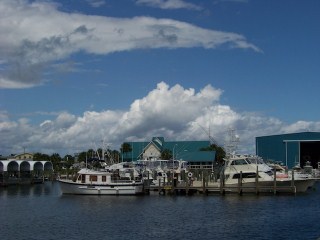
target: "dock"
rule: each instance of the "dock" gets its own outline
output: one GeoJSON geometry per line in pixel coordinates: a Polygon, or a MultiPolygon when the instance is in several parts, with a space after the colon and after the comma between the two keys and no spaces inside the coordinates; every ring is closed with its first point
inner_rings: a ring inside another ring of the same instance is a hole
{"type": "Polygon", "coordinates": [[[296,194],[296,186],[285,186],[251,187],[246,187],[242,186],[236,187],[214,187],[206,186],[202,187],[198,186],[181,186],[173,187],[169,185],[165,186],[147,186],[143,189],[145,189],[145,194],[149,194],[151,192],[157,192],[161,195],[186,195],[188,196],[201,194],[208,195],[212,195],[217,194],[221,195],[232,194],[236,194],[240,195],[247,194],[257,194],[255,195],[264,194],[272,194],[276,195],[280,193],[292,194],[296,194]]]}
{"type": "Polygon", "coordinates": [[[167,183],[165,180],[161,185],[160,180],[158,186],[152,185],[145,185],[144,189],[146,194],[148,194],[151,192],[157,192],[161,195],[191,195],[198,194],[211,195],[218,194],[222,195],[229,194],[236,194],[240,195],[247,194],[271,194],[276,195],[281,193],[290,194],[297,194],[296,188],[294,184],[294,177],[292,176],[291,184],[288,186],[282,186],[277,183],[276,178],[274,178],[273,184],[269,186],[263,186],[259,181],[257,177],[253,183],[252,181],[252,186],[243,186],[242,174],[240,171],[240,177],[238,180],[238,184],[231,186],[226,186],[224,182],[224,175],[219,182],[212,180],[208,175],[204,174],[201,175],[201,179],[197,181],[191,181],[191,178],[186,177],[184,182],[178,182],[169,178],[167,183]]]}

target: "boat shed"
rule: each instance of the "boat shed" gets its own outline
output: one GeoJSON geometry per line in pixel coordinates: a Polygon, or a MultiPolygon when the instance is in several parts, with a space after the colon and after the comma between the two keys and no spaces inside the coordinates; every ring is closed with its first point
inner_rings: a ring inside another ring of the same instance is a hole
{"type": "Polygon", "coordinates": [[[289,168],[291,168],[298,165],[302,167],[309,161],[313,168],[318,168],[320,161],[320,132],[301,132],[295,133],[274,135],[266,136],[256,137],[256,154],[261,157],[266,161],[270,161],[274,162],[281,163],[289,168]]]}

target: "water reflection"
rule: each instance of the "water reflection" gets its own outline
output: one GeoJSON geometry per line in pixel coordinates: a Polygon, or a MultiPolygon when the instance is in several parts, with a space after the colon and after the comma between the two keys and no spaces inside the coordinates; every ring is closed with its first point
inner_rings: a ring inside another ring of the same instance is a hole
{"type": "Polygon", "coordinates": [[[12,186],[0,189],[0,205],[1,239],[27,239],[42,240],[45,235],[49,239],[139,239],[143,240],[152,239],[245,239],[278,239],[280,231],[282,239],[294,239],[298,240],[311,239],[317,239],[320,235],[316,224],[320,215],[319,199],[320,191],[314,191],[306,195],[274,196],[257,196],[253,195],[241,196],[236,195],[216,196],[205,196],[201,195],[189,196],[161,196],[154,194],[147,196],[84,196],[62,195],[57,182],[47,182],[43,184],[24,186],[12,186]]]}
{"type": "Polygon", "coordinates": [[[52,194],[52,191],[57,190],[55,186],[56,185],[51,182],[46,182],[42,184],[24,185],[12,185],[4,187],[0,187],[0,197],[8,198],[13,197],[19,196],[22,197],[32,197],[52,194]]]}

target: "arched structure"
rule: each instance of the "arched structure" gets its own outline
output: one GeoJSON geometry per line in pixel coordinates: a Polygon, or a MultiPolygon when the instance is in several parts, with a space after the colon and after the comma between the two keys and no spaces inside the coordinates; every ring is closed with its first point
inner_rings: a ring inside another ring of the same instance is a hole
{"type": "Polygon", "coordinates": [[[6,160],[0,160],[0,185],[17,184],[23,184],[30,183],[43,182],[45,177],[49,175],[53,172],[53,164],[49,161],[39,161],[25,160],[10,159],[6,160]]]}

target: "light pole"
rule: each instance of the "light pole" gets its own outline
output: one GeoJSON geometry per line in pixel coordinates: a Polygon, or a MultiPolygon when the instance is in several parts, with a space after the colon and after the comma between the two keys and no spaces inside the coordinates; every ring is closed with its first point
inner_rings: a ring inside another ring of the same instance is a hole
{"type": "Polygon", "coordinates": [[[173,148],[173,162],[175,158],[175,157],[174,150],[175,152],[175,148],[177,145],[176,143],[173,148]]]}
{"type": "Polygon", "coordinates": [[[175,153],[174,155],[175,148],[177,145],[176,143],[173,148],[173,155],[172,159],[173,157],[172,170],[172,185],[174,188],[174,167],[175,153]]]}

